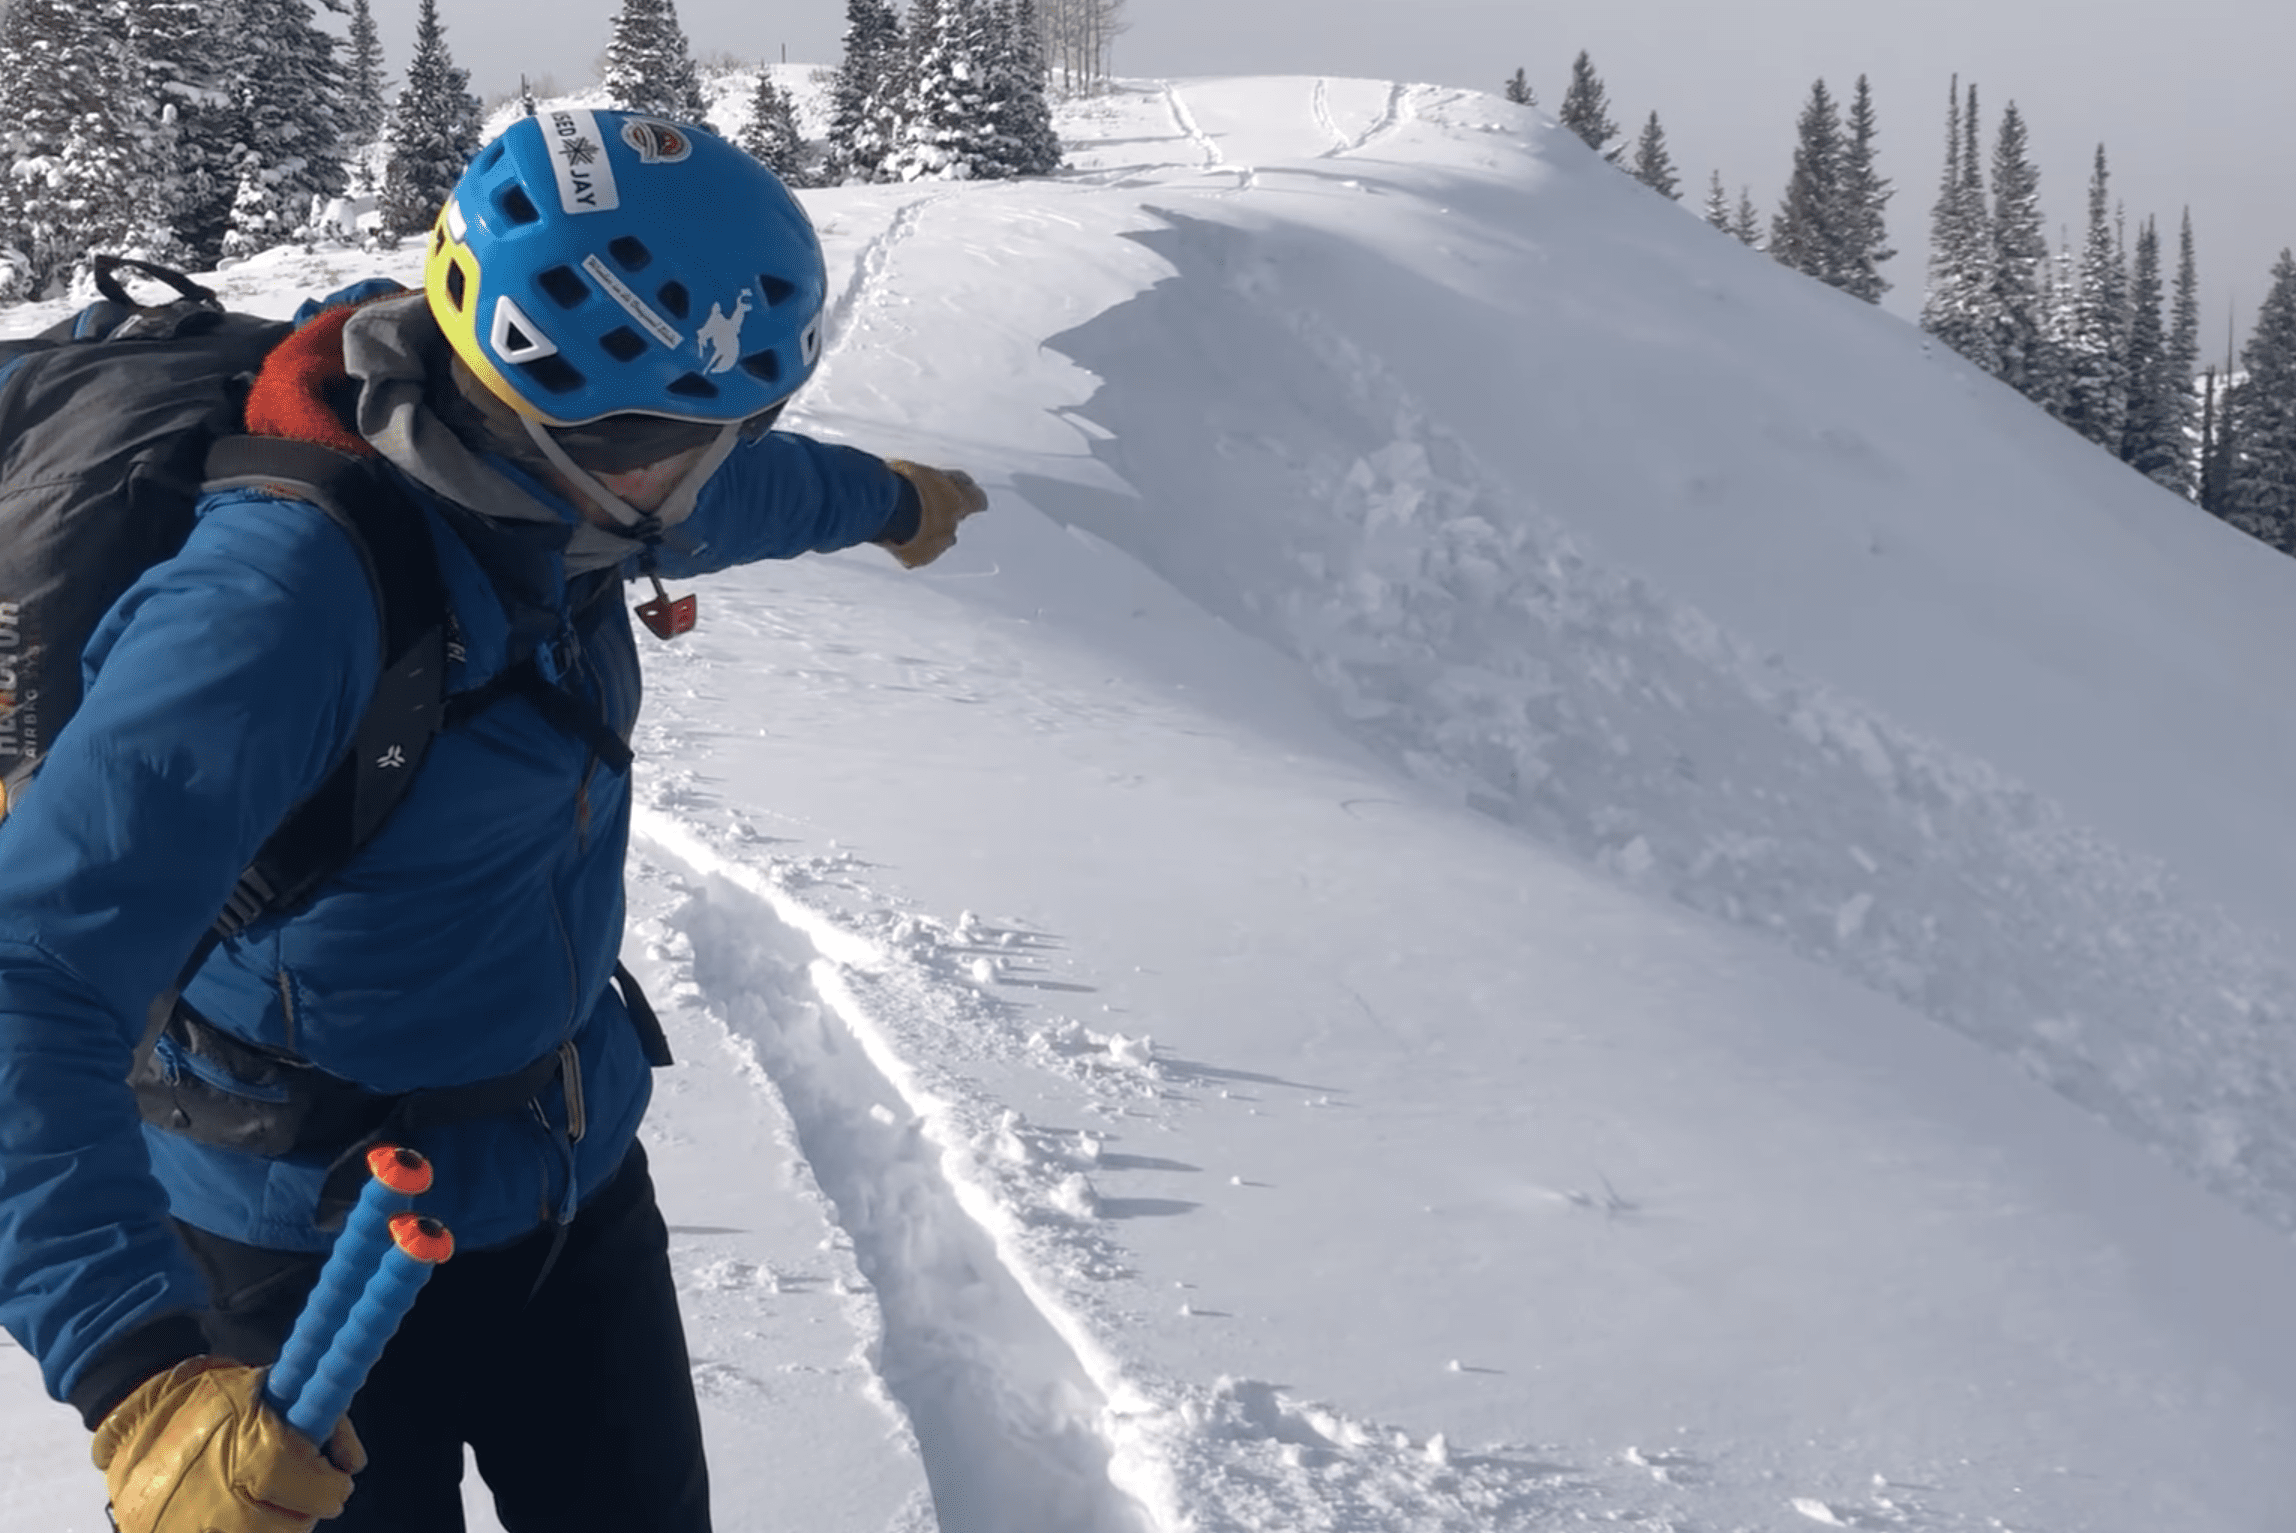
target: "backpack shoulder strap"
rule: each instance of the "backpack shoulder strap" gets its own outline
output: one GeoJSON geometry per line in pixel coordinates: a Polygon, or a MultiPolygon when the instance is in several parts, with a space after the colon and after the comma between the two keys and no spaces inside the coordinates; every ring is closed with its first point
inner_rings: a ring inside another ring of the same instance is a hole
{"type": "Polygon", "coordinates": [[[307,500],[343,529],[360,555],[377,602],[383,637],[381,674],[350,751],[312,795],[290,813],[242,875],[215,929],[229,937],[259,917],[297,908],[376,834],[404,796],[445,718],[448,602],[425,517],[373,462],[311,443],[268,437],[231,436],[217,440],[207,456],[208,489],[262,487],[307,500]]]}

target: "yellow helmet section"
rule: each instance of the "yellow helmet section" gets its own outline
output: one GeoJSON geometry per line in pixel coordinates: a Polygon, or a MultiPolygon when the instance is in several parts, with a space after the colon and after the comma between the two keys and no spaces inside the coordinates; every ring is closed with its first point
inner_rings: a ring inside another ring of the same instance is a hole
{"type": "Polygon", "coordinates": [[[466,241],[467,229],[455,199],[448,199],[435,224],[425,261],[424,285],[430,311],[458,357],[494,396],[523,416],[548,423],[548,418],[539,412],[512,386],[478,341],[480,298],[480,266],[466,241]]]}

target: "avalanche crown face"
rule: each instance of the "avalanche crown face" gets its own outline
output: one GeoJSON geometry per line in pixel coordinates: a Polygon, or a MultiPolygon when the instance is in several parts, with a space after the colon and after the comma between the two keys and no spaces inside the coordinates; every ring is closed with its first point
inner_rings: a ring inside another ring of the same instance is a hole
{"type": "Polygon", "coordinates": [[[479,154],[440,213],[426,257],[425,284],[431,310],[458,355],[500,398],[540,425],[571,426],[630,411],[714,424],[745,420],[786,401],[819,364],[826,279],[819,243],[805,212],[773,173],[708,130],[637,114],[570,108],[520,120],[479,154]]]}

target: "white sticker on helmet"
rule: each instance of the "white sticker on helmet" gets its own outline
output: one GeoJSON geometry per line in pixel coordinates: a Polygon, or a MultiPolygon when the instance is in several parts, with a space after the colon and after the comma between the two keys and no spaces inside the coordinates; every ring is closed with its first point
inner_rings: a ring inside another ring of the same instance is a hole
{"type": "Polygon", "coordinates": [[[739,295],[735,309],[729,314],[713,301],[709,318],[697,331],[696,343],[703,359],[702,372],[710,376],[731,371],[742,357],[741,332],[753,302],[750,292],[745,288],[739,295]]]}
{"type": "Polygon", "coordinates": [[[526,362],[557,354],[559,349],[554,342],[509,296],[501,296],[495,305],[491,333],[492,349],[502,361],[514,363],[526,362]]]}
{"type": "Polygon", "coordinates": [[[452,239],[459,243],[467,242],[468,232],[467,222],[460,209],[458,201],[450,199],[444,208],[444,219],[447,232],[452,239]]]}
{"type": "Polygon", "coordinates": [[[676,352],[684,343],[684,335],[626,284],[594,251],[583,259],[582,268],[626,311],[664,347],[676,352]]]}
{"type": "Polygon", "coordinates": [[[563,208],[570,215],[616,210],[619,205],[618,190],[610,157],[593,112],[577,108],[555,109],[541,117],[563,208]]]}

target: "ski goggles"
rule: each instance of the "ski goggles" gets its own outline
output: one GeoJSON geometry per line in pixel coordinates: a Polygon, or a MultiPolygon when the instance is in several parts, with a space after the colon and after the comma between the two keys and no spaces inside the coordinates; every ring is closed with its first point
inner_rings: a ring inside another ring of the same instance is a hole
{"type": "MultiPolygon", "coordinates": [[[[590,474],[618,474],[630,472],[715,442],[728,423],[692,421],[628,411],[575,426],[544,428],[574,463],[590,474]]],[[[739,423],[740,440],[754,443],[769,431],[785,407],[779,403],[739,423]]]]}

